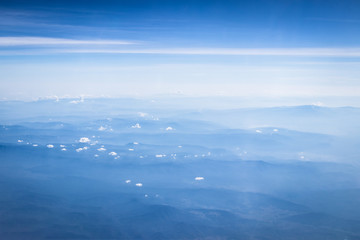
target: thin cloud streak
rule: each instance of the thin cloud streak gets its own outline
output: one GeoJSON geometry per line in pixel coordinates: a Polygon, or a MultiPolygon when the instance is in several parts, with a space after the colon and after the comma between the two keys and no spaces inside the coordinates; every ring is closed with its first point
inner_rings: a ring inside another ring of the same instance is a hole
{"type": "Polygon", "coordinates": [[[360,57],[360,48],[261,48],[257,49],[243,48],[168,48],[170,49],[165,48],[161,49],[68,49],[54,50],[54,53],[90,53],[117,54],[150,54],[173,55],[212,55],[255,56],[292,56],[337,57],[360,57]]]}
{"type": "Polygon", "coordinates": [[[360,47],[338,48],[148,48],[142,44],[143,42],[115,40],[86,40],[59,38],[33,37],[0,37],[0,47],[4,47],[0,51],[0,55],[42,55],[65,54],[147,54],[170,55],[213,55],[236,56],[278,56],[333,57],[360,57],[360,47]],[[37,47],[37,49],[32,48],[24,49],[16,49],[15,46],[28,46],[37,47]],[[125,45],[135,45],[140,46],[136,48],[132,47],[125,47],[125,45]]]}
{"type": "Polygon", "coordinates": [[[35,46],[62,45],[124,45],[135,44],[134,42],[118,40],[79,40],[75,39],[57,38],[35,37],[0,37],[0,46],[28,46],[30,45],[35,46]]]}

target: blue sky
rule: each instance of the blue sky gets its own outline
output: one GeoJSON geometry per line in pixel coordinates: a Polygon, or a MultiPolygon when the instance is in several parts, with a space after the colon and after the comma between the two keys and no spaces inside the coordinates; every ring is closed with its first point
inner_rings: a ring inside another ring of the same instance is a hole
{"type": "MultiPolygon", "coordinates": [[[[359,97],[360,93],[360,2],[343,0],[311,1],[258,1],[59,1],[20,1],[12,0],[0,2],[0,99],[34,99],[51,95],[70,96],[150,97],[160,95],[260,97],[279,98],[304,98],[319,99],[359,97]]],[[[359,105],[347,101],[346,105],[359,105]]]]}

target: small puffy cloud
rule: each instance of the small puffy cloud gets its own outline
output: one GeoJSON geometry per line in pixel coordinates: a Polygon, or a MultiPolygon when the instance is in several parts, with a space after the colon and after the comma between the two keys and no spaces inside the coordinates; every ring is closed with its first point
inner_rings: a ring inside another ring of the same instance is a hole
{"type": "Polygon", "coordinates": [[[83,151],[85,149],[81,148],[77,148],[76,151],[77,152],[83,151]]]}
{"type": "Polygon", "coordinates": [[[101,126],[97,129],[100,131],[104,131],[108,128],[101,126]]]}
{"type": "Polygon", "coordinates": [[[96,150],[100,151],[105,151],[107,150],[103,147],[102,147],[96,150]]]}
{"type": "Polygon", "coordinates": [[[109,155],[114,156],[118,155],[117,154],[116,152],[110,152],[109,155]]]}
{"type": "Polygon", "coordinates": [[[38,146],[38,144],[34,144],[31,146],[36,147],[38,146]]]}
{"type": "Polygon", "coordinates": [[[140,112],[137,114],[141,117],[144,117],[148,115],[147,113],[140,112]]]}
{"type": "Polygon", "coordinates": [[[144,197],[147,198],[148,198],[148,194],[145,194],[144,197]]]}
{"type": "Polygon", "coordinates": [[[134,149],[130,148],[129,147],[128,151],[134,151],[134,149]]]}
{"type": "Polygon", "coordinates": [[[69,103],[74,104],[83,103],[84,102],[84,98],[82,95],[79,100],[74,100],[69,102],[69,103]]]}
{"type": "Polygon", "coordinates": [[[95,154],[94,157],[99,157],[99,155],[97,154],[95,154]]]}
{"type": "Polygon", "coordinates": [[[276,129],[273,129],[273,132],[278,132],[280,130],[276,129]]]}
{"type": "Polygon", "coordinates": [[[138,145],[140,143],[136,142],[133,142],[134,145],[138,145]]]}
{"type": "Polygon", "coordinates": [[[142,187],[144,185],[141,183],[136,183],[135,185],[138,187],[142,187]]]}
{"type": "Polygon", "coordinates": [[[169,126],[169,127],[166,128],[166,131],[170,131],[175,130],[173,128],[169,126]]]}
{"type": "Polygon", "coordinates": [[[167,156],[164,154],[156,154],[155,157],[157,158],[161,158],[167,156]]]}
{"type": "Polygon", "coordinates": [[[204,177],[195,177],[196,182],[197,181],[201,181],[204,180],[204,177]]]}
{"type": "Polygon", "coordinates": [[[125,183],[129,184],[130,182],[131,184],[131,180],[126,180],[125,183]]]}
{"type": "Polygon", "coordinates": [[[136,125],[131,126],[131,128],[135,128],[140,129],[141,127],[139,123],[134,124],[136,125]]]}
{"type": "Polygon", "coordinates": [[[257,129],[255,132],[258,133],[262,133],[262,131],[257,129]]]}
{"type": "Polygon", "coordinates": [[[181,144],[180,146],[179,144],[178,148],[182,148],[181,144]]]}
{"type": "Polygon", "coordinates": [[[48,143],[47,148],[54,148],[54,145],[50,144],[49,145],[48,143]]]}
{"type": "Polygon", "coordinates": [[[63,145],[60,145],[61,148],[65,148],[67,146],[63,145]]]}
{"type": "Polygon", "coordinates": [[[81,137],[83,138],[80,138],[79,142],[84,143],[89,143],[91,140],[90,139],[86,137],[81,137]]]}
{"type": "Polygon", "coordinates": [[[66,148],[62,148],[61,151],[67,151],[67,149],[66,148]]]}
{"type": "Polygon", "coordinates": [[[320,107],[324,106],[324,103],[319,101],[317,102],[312,103],[313,106],[317,106],[320,107]]]}
{"type": "Polygon", "coordinates": [[[22,143],[23,141],[24,140],[19,140],[21,139],[17,140],[18,143],[22,143]]]}

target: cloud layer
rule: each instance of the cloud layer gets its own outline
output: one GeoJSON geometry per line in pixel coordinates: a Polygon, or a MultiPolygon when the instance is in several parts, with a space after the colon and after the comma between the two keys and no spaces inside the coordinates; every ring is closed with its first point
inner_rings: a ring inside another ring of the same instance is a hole
{"type": "Polygon", "coordinates": [[[62,54],[66,53],[71,54],[148,54],[171,55],[213,55],[236,56],[293,56],[328,57],[360,57],[360,47],[336,48],[193,48],[189,47],[183,48],[153,48],[148,45],[133,41],[116,40],[92,39],[85,40],[81,39],[55,38],[38,37],[0,37],[0,55],[22,54],[26,55],[51,54],[62,54]],[[34,51],[34,47],[39,48],[34,51]]]}

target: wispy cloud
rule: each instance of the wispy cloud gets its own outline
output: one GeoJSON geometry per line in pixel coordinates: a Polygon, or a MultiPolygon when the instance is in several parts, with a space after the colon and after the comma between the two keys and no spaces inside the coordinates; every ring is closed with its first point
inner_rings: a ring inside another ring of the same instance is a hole
{"type": "Polygon", "coordinates": [[[45,54],[49,55],[54,54],[138,54],[180,55],[213,55],[246,56],[287,56],[342,57],[360,57],[360,47],[338,48],[165,48],[151,48],[151,46],[143,44],[139,41],[128,41],[116,39],[112,40],[102,39],[80,39],[60,38],[38,37],[0,37],[0,55],[34,55],[45,54]],[[15,48],[19,46],[22,48],[15,48]]]}
{"type": "Polygon", "coordinates": [[[38,46],[59,45],[125,45],[134,44],[134,42],[118,40],[80,40],[74,39],[58,38],[36,37],[0,37],[0,46],[27,46],[31,45],[34,46],[34,45],[38,46]]]}
{"type": "Polygon", "coordinates": [[[163,54],[186,55],[245,55],[262,56],[307,56],[340,57],[360,57],[360,48],[260,48],[256,49],[248,48],[165,48],[159,49],[76,49],[60,50],[66,53],[98,53],[121,54],[163,54]]]}
{"type": "Polygon", "coordinates": [[[100,49],[95,47],[100,45],[104,46],[117,45],[128,45],[134,43],[128,43],[105,41],[92,41],[70,40],[54,40],[43,44],[39,40],[38,42],[14,43],[10,45],[10,43],[0,42],[0,46],[13,46],[26,45],[31,46],[48,47],[35,50],[33,49],[14,49],[6,48],[0,49],[0,55],[44,55],[67,54],[147,54],[170,55],[212,55],[235,56],[273,56],[324,57],[360,57],[360,48],[275,48],[252,49],[242,48],[214,48],[210,49],[194,48],[161,48],[151,49],[144,48],[140,49],[130,48],[104,48],[100,49]],[[49,46],[54,46],[57,45],[73,45],[68,48],[64,47],[60,48],[49,48],[49,46]],[[75,48],[80,45],[88,45],[90,48],[75,48]]]}

